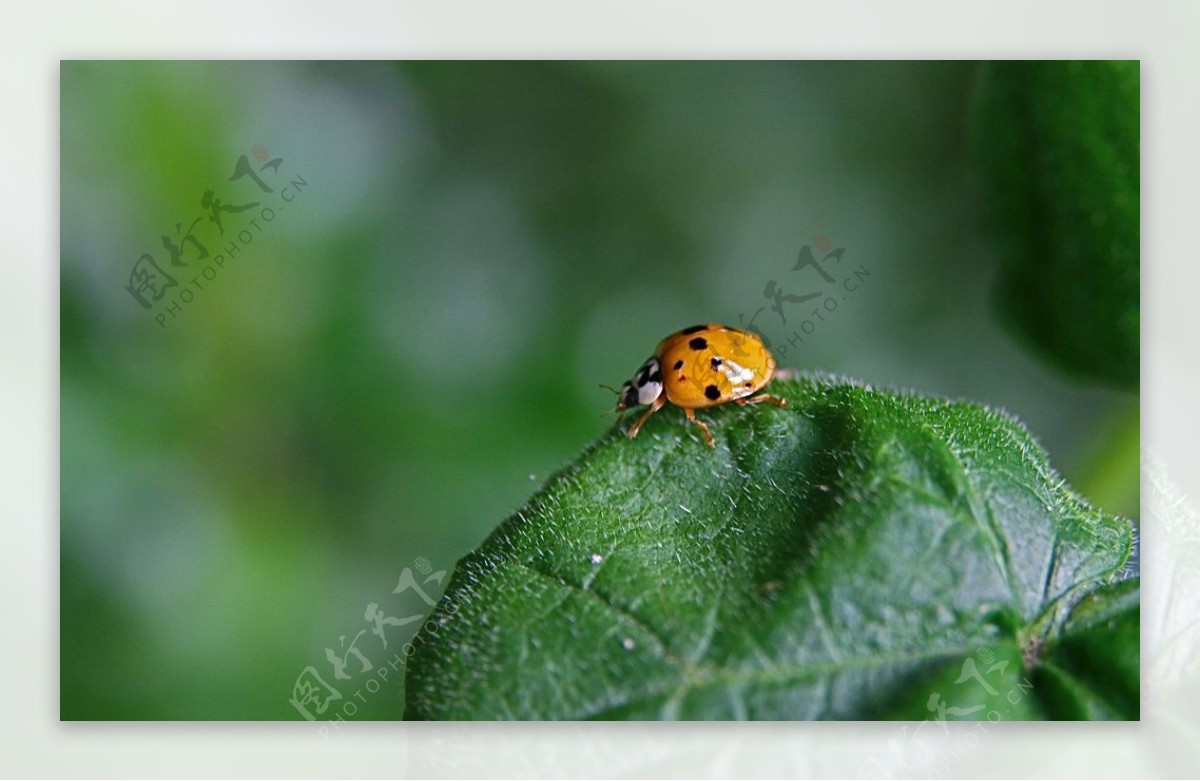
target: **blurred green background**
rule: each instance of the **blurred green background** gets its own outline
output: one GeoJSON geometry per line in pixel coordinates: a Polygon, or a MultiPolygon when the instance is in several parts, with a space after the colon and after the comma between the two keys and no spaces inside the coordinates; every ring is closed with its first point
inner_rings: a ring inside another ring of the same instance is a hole
{"type": "MultiPolygon", "coordinates": [[[[342,654],[354,640],[376,674],[417,625],[388,626],[386,651],[363,616],[368,602],[401,619],[426,608],[417,594],[392,592],[404,568],[446,570],[608,425],[613,397],[596,383],[621,384],[668,332],[698,322],[752,323],[777,346],[786,344],[818,302],[783,302],[783,319],[763,293],[771,280],[784,296],[834,290],[810,270],[792,270],[804,245],[846,249],[834,276],[865,267],[861,284],[781,356],[781,364],[1003,407],[1027,423],[1067,479],[1105,509],[1132,516],[1137,508],[1137,396],[1073,382],[1037,360],[999,324],[990,303],[997,258],[981,233],[979,186],[967,155],[968,104],[977,67],[974,63],[182,63],[63,62],[61,70],[61,711],[63,719],[297,719],[292,686],[309,665],[348,699],[368,676],[351,656],[345,682],[335,680],[325,649],[342,654]],[[124,289],[142,252],[181,283],[147,311],[124,289]],[[222,214],[223,237],[200,202],[210,189],[228,206],[259,201],[253,210],[222,214]],[[200,273],[244,229],[252,237],[209,279],[200,273]],[[232,175],[244,154],[271,193],[232,175]],[[173,268],[161,241],[174,236],[189,266],[173,268]],[[199,285],[172,316],[167,310],[195,276],[199,285]],[[192,230],[211,255],[177,240],[192,230]],[[248,223],[270,207],[275,219],[248,223]]],[[[399,718],[402,704],[399,673],[357,701],[356,718],[399,718]]]]}

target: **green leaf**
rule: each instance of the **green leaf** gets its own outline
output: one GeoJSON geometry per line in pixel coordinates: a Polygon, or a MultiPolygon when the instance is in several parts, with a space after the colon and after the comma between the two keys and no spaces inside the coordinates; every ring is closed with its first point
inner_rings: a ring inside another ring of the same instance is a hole
{"type": "Polygon", "coordinates": [[[998,294],[999,306],[1014,329],[1047,358],[1071,373],[1126,387],[1136,387],[1139,379],[1140,170],[1140,73],[1137,61],[1093,62],[1009,62],[984,65],[977,95],[973,132],[975,149],[985,187],[990,227],[1003,261],[998,294]]]}
{"type": "Polygon", "coordinates": [[[444,597],[416,641],[407,677],[407,718],[432,719],[816,719],[931,718],[930,703],[947,705],[946,718],[980,718],[980,704],[1008,719],[1071,716],[1137,718],[1137,583],[1124,578],[1134,536],[1129,523],[1091,509],[1059,480],[1028,433],[1012,419],[980,407],[879,390],[826,377],[774,382],[771,389],[789,400],[788,409],[727,405],[702,412],[718,442],[713,451],[673,406],[659,413],[632,442],[617,430],[598,441],[458,565],[444,597]],[[1093,648],[1114,620],[1126,641],[1100,654],[1093,648]],[[962,676],[970,660],[986,685],[962,676]]]}
{"type": "Polygon", "coordinates": [[[1139,712],[1140,628],[1139,580],[1133,579],[1100,593],[1090,595],[1076,609],[1034,679],[1037,685],[1062,685],[1062,692],[1047,700],[1048,714],[1054,719],[1109,719],[1136,718],[1139,712]]]}

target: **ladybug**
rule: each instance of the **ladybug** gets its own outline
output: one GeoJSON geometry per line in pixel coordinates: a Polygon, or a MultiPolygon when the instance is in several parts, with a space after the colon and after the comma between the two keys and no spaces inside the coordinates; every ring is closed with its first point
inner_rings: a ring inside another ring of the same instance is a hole
{"type": "Polygon", "coordinates": [[[663,339],[630,381],[624,383],[618,393],[617,411],[620,415],[628,408],[646,405],[650,407],[628,431],[629,438],[635,438],[647,419],[669,402],[683,409],[687,419],[701,429],[710,447],[716,447],[708,425],[695,417],[695,411],[731,402],[741,405],[767,402],[780,407],[787,407],[785,399],[766,393],[754,395],[771,381],[777,366],[776,359],[757,335],[718,324],[703,324],[686,328],[663,339]]]}

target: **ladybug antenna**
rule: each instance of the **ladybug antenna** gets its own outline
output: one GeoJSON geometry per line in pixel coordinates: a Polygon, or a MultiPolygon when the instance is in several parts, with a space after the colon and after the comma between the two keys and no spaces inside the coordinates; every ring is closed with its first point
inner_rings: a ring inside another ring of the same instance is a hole
{"type": "MultiPolygon", "coordinates": [[[[601,413],[601,417],[616,414],[619,421],[623,421],[625,412],[625,410],[618,405],[618,409],[609,410],[605,412],[601,413]]],[[[598,386],[612,391],[619,397],[621,396],[621,391],[606,384],[600,383],[598,386]]]]}

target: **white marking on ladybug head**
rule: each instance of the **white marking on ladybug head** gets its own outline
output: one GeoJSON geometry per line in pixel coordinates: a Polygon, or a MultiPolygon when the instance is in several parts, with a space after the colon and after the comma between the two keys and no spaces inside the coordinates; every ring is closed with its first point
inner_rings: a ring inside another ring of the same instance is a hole
{"type": "Polygon", "coordinates": [[[638,405],[648,405],[657,400],[662,393],[663,386],[661,369],[658,360],[652,357],[645,362],[635,374],[632,380],[625,384],[623,398],[627,398],[631,402],[627,406],[638,405]]]}

